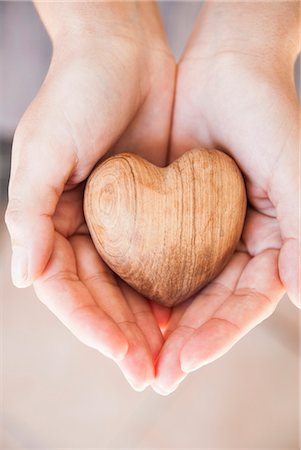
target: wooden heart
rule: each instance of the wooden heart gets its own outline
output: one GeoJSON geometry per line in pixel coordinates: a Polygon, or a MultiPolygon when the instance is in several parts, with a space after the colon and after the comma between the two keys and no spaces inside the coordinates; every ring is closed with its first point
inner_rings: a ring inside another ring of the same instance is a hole
{"type": "Polygon", "coordinates": [[[165,168],[158,168],[135,154],[125,153],[114,156],[106,160],[92,172],[86,186],[84,202],[85,217],[94,243],[100,255],[110,268],[131,286],[147,298],[168,306],[174,305],[190,297],[211,280],[222,270],[237,246],[243,227],[246,209],[246,194],[243,178],[235,162],[226,154],[216,150],[193,149],[165,168]]]}

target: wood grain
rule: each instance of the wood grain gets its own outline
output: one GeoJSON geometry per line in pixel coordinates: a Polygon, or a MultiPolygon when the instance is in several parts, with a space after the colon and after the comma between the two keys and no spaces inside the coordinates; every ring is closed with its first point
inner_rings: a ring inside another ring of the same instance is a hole
{"type": "Polygon", "coordinates": [[[131,286],[146,297],[165,305],[171,306],[187,299],[210,281],[222,270],[237,246],[243,227],[246,209],[246,194],[243,178],[235,162],[227,155],[217,150],[195,149],[186,153],[166,168],[158,168],[135,154],[125,153],[107,159],[92,172],[86,186],[84,202],[85,217],[94,243],[100,255],[110,268],[131,286]]]}

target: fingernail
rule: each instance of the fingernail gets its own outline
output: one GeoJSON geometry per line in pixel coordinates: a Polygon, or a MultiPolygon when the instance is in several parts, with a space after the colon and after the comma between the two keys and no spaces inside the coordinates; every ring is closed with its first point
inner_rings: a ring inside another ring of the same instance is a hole
{"type": "Polygon", "coordinates": [[[109,349],[104,349],[103,346],[101,347],[96,346],[95,348],[103,355],[111,359],[117,363],[117,364],[123,360],[125,359],[128,349],[128,345],[126,342],[125,344],[121,346],[117,349],[113,350],[111,348],[109,349]]]}
{"type": "Polygon", "coordinates": [[[176,383],[172,386],[171,386],[167,389],[162,387],[157,384],[153,383],[151,386],[155,392],[163,396],[167,396],[174,392],[178,387],[180,383],[176,383]]]}
{"type": "Polygon", "coordinates": [[[143,386],[137,385],[133,384],[135,383],[130,383],[130,384],[134,391],[135,390],[137,392],[142,392],[149,386],[145,385],[141,385],[143,386]]]}
{"type": "Polygon", "coordinates": [[[12,275],[12,280],[14,285],[19,288],[26,287],[30,285],[30,281],[28,278],[28,260],[27,253],[25,249],[21,247],[14,247],[12,257],[12,265],[11,269],[12,275]]]}
{"type": "Polygon", "coordinates": [[[138,383],[137,380],[134,380],[127,376],[126,377],[126,378],[131,387],[137,392],[143,392],[149,385],[149,383],[138,383]]]}
{"type": "Polygon", "coordinates": [[[114,361],[119,362],[123,361],[127,353],[127,347],[126,350],[123,349],[120,351],[109,354],[108,356],[110,356],[114,361]]]}
{"type": "Polygon", "coordinates": [[[196,362],[192,362],[190,361],[188,362],[181,362],[181,367],[182,371],[186,373],[187,374],[192,372],[198,369],[204,365],[205,365],[205,361],[201,362],[200,361],[196,362]]]}
{"type": "Polygon", "coordinates": [[[186,373],[189,374],[189,373],[194,371],[195,369],[194,367],[188,364],[189,365],[183,364],[181,366],[181,370],[186,373]]]}

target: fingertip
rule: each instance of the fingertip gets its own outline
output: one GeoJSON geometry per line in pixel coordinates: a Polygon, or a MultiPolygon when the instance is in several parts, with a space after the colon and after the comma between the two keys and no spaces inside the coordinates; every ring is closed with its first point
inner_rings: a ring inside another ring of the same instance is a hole
{"type": "Polygon", "coordinates": [[[145,391],[145,389],[150,385],[148,384],[142,384],[140,385],[134,382],[135,381],[130,381],[128,380],[129,383],[133,389],[137,392],[141,392],[145,391]]]}
{"type": "Polygon", "coordinates": [[[146,388],[150,386],[154,379],[153,371],[149,369],[151,368],[147,368],[142,372],[138,373],[134,373],[127,368],[125,367],[119,366],[128,382],[135,391],[140,392],[144,391],[146,388]]]}
{"type": "Polygon", "coordinates": [[[186,375],[197,370],[208,363],[208,361],[214,353],[214,349],[210,349],[210,342],[206,341],[206,337],[204,336],[203,342],[196,337],[198,336],[192,336],[185,345],[182,349],[180,356],[180,365],[181,369],[186,375]]]}
{"type": "Polygon", "coordinates": [[[289,298],[295,306],[301,309],[301,296],[300,292],[301,278],[300,266],[299,257],[299,247],[297,239],[290,238],[286,240],[282,247],[280,251],[279,258],[279,273],[281,281],[283,284],[289,298]]]}
{"type": "Polygon", "coordinates": [[[148,379],[147,377],[145,378],[140,379],[136,376],[133,377],[131,373],[124,367],[117,362],[119,361],[116,361],[116,362],[121,370],[125,378],[131,387],[131,388],[137,392],[143,392],[146,388],[150,386],[152,380],[148,379]]]}
{"type": "Polygon", "coordinates": [[[186,374],[188,374],[197,370],[207,363],[203,362],[197,361],[192,361],[184,357],[181,359],[180,363],[182,371],[186,374]]]}
{"type": "MultiPolygon", "coordinates": [[[[11,235],[12,247],[11,270],[11,278],[14,285],[19,288],[25,288],[31,285],[43,274],[52,254],[54,245],[54,227],[51,218],[47,216],[46,220],[39,220],[34,226],[24,225],[23,234],[11,235]]],[[[24,223],[26,222],[24,218],[24,223]]]]}
{"type": "Polygon", "coordinates": [[[290,285],[286,285],[286,290],[288,297],[293,304],[299,309],[301,310],[301,295],[299,290],[293,289],[290,285]]]}
{"type": "Polygon", "coordinates": [[[166,396],[165,397],[175,392],[179,386],[180,383],[175,383],[174,385],[170,386],[167,388],[165,388],[158,383],[152,383],[151,386],[155,393],[156,393],[162,396],[166,396]]]}
{"type": "Polygon", "coordinates": [[[188,345],[186,349],[185,346],[180,356],[180,365],[183,372],[186,376],[191,373],[198,370],[203,367],[207,365],[224,354],[226,350],[219,353],[212,352],[212,354],[205,355],[201,352],[199,355],[196,351],[193,355],[191,349],[188,345]]]}
{"type": "Polygon", "coordinates": [[[29,256],[28,260],[29,274],[32,280],[34,281],[40,277],[44,272],[49,262],[54,249],[54,244],[55,234],[54,225],[51,217],[43,217],[36,226],[34,232],[32,236],[31,244],[28,252],[29,256]]]}
{"type": "Polygon", "coordinates": [[[112,354],[113,359],[117,360],[115,361],[120,361],[124,360],[128,352],[129,345],[127,340],[124,338],[122,338],[122,341],[119,346],[112,354]]]}
{"type": "MultiPolygon", "coordinates": [[[[121,333],[116,336],[110,344],[105,344],[103,340],[103,336],[102,334],[99,341],[99,339],[94,343],[90,342],[90,346],[99,351],[103,355],[111,359],[117,363],[121,362],[125,359],[128,352],[129,344],[125,337],[121,333]]],[[[112,329],[111,332],[116,334],[116,330],[112,329]]]]}
{"type": "Polygon", "coordinates": [[[198,346],[195,346],[195,341],[192,337],[183,347],[179,357],[181,370],[187,375],[188,374],[199,369],[203,364],[204,366],[205,362],[203,362],[203,358],[200,357],[200,353],[198,351],[198,346]]]}

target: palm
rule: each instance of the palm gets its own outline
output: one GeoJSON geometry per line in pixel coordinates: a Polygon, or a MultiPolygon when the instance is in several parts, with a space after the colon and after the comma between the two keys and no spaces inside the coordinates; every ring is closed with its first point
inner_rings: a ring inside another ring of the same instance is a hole
{"type": "Polygon", "coordinates": [[[122,283],[115,277],[102,261],[96,251],[89,235],[85,222],[82,209],[83,184],[73,190],[64,192],[59,203],[53,219],[56,229],[54,249],[51,259],[41,278],[34,284],[38,294],[49,307],[62,321],[73,332],[85,343],[109,355],[121,356],[126,350],[125,336],[129,346],[125,359],[119,362],[120,366],[135,388],[139,388],[153,377],[153,360],[156,356],[161,346],[162,337],[153,315],[149,302],[122,283]]]}
{"type": "Polygon", "coordinates": [[[218,277],[203,289],[193,298],[173,308],[164,333],[165,343],[160,354],[157,367],[157,380],[155,388],[162,392],[169,392],[177,387],[178,383],[191,371],[217,358],[223,354],[238,340],[252,328],[271,314],[274,310],[283,292],[278,276],[277,263],[279,243],[279,235],[274,219],[265,216],[249,208],[241,241],[236,251],[226,267],[218,277]]]}
{"type": "MultiPolygon", "coordinates": [[[[171,145],[171,161],[190,148],[200,146],[223,149],[237,161],[245,176],[249,205],[241,241],[229,263],[220,275],[192,299],[173,309],[166,327],[165,342],[158,360],[155,389],[166,394],[174,389],[187,373],[221,356],[238,340],[252,328],[271,314],[285,291],[279,278],[278,259],[283,245],[286,218],[281,216],[278,201],[278,193],[273,184],[273,179],[276,175],[277,165],[288,137],[282,124],[283,108],[274,113],[273,105],[280,101],[279,89],[260,78],[253,76],[252,71],[235,74],[236,59],[226,58],[183,58],[179,68],[171,145]]],[[[291,267],[291,262],[288,257],[282,259],[279,273],[291,267]]],[[[244,70],[241,61],[236,65],[244,70]]]]}

